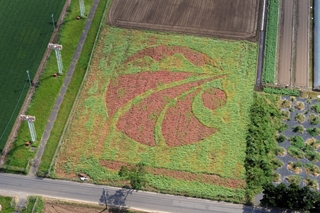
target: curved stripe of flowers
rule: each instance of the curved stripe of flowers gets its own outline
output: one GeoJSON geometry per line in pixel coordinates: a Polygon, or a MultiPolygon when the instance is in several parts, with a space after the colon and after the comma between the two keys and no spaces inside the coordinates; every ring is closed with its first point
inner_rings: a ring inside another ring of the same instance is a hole
{"type": "Polygon", "coordinates": [[[124,106],[119,107],[112,118],[111,117],[110,133],[107,139],[107,143],[108,141],[109,143],[112,138],[111,136],[113,136],[116,129],[116,125],[120,116],[121,116],[129,110],[134,105],[138,103],[152,94],[166,89],[171,88],[182,85],[187,83],[196,82],[202,80],[213,78],[214,79],[221,77],[222,76],[218,76],[214,77],[211,75],[202,76],[204,75],[201,76],[197,76],[191,79],[187,79],[180,81],[173,82],[169,84],[165,84],[158,87],[154,89],[151,89],[137,96],[123,105],[124,106]]]}
{"type": "Polygon", "coordinates": [[[165,140],[162,133],[162,125],[165,114],[168,108],[170,107],[179,100],[184,97],[190,94],[195,92],[204,86],[202,85],[200,85],[180,94],[180,95],[169,101],[161,111],[156,122],[155,127],[155,140],[156,144],[163,143],[161,142],[165,143],[165,140]]]}
{"type": "Polygon", "coordinates": [[[219,110],[223,108],[224,107],[220,107],[214,110],[215,111],[215,115],[213,117],[212,112],[213,111],[203,105],[202,98],[201,98],[205,88],[201,88],[203,89],[198,93],[195,95],[194,100],[192,103],[192,110],[195,117],[196,117],[199,122],[208,127],[219,129],[227,128],[226,127],[224,122],[222,122],[222,116],[220,116],[225,114],[223,113],[219,113],[219,110]],[[202,111],[207,111],[205,118],[210,121],[205,121],[201,118],[203,117],[201,112],[204,112],[202,111]],[[220,124],[215,126],[208,124],[210,123],[215,124],[220,124]],[[200,111],[199,109],[200,106],[200,111]]]}

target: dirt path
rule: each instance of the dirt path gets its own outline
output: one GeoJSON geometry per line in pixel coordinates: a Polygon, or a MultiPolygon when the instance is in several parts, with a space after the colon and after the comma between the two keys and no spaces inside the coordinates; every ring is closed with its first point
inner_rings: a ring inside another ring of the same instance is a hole
{"type": "Polygon", "coordinates": [[[283,0],[282,12],[281,23],[280,44],[280,48],[279,69],[279,75],[278,84],[286,86],[291,86],[291,80],[292,50],[292,46],[293,24],[293,19],[294,1],[292,0],[283,0]]]}
{"type": "Polygon", "coordinates": [[[308,41],[309,35],[308,31],[309,21],[309,0],[298,0],[297,15],[298,18],[297,23],[297,30],[296,45],[295,78],[295,86],[304,87],[308,87],[308,75],[309,49],[309,45],[308,41]]]}

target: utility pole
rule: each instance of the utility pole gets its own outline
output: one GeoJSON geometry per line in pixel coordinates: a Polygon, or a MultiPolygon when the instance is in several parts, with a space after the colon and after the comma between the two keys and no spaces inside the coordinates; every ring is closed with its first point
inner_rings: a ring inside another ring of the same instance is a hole
{"type": "Polygon", "coordinates": [[[49,43],[48,46],[49,49],[51,49],[55,50],[56,57],[57,61],[58,69],[58,74],[61,75],[62,75],[63,66],[62,59],[61,55],[62,45],[49,43]]]}
{"type": "Polygon", "coordinates": [[[32,85],[29,73],[29,70],[26,71],[28,78],[28,80],[30,84],[30,89],[32,85]]]}
{"type": "Polygon", "coordinates": [[[20,115],[20,119],[25,120],[28,122],[28,125],[31,137],[32,142],[34,142],[36,139],[36,133],[34,125],[34,123],[36,119],[36,117],[35,116],[25,115],[20,115]]]}
{"type": "Polygon", "coordinates": [[[52,18],[53,30],[55,30],[54,18],[54,14],[51,15],[52,18]]]}
{"type": "Polygon", "coordinates": [[[79,0],[80,10],[80,15],[82,18],[83,16],[84,18],[85,10],[84,0],[79,0]]]}

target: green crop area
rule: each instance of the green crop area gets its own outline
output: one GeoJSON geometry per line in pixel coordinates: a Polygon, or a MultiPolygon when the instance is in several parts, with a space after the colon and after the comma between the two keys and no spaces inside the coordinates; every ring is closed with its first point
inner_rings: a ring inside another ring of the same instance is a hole
{"type": "Polygon", "coordinates": [[[27,80],[27,75],[26,70],[29,70],[31,80],[34,77],[50,38],[53,31],[52,14],[54,14],[54,20],[57,21],[63,7],[65,0],[46,1],[45,3],[41,0],[26,1],[18,0],[12,1],[0,0],[0,49],[1,49],[0,56],[1,60],[0,69],[0,103],[1,107],[0,116],[0,152],[1,152],[9,135],[14,122],[18,114],[25,97],[30,86],[27,80]]]}
{"type": "Polygon", "coordinates": [[[55,176],[62,178],[76,178],[79,172],[87,174],[93,181],[122,186],[128,183],[117,174],[122,166],[130,166],[141,163],[145,165],[147,185],[145,186],[147,190],[238,202],[245,202],[246,173],[244,163],[246,155],[246,137],[247,127],[250,122],[249,110],[253,102],[253,89],[257,51],[257,45],[246,41],[227,41],[189,36],[127,30],[106,26],[102,31],[92,64],[79,98],[55,165],[55,176]]]}
{"type": "Polygon", "coordinates": [[[276,57],[277,45],[278,23],[278,13],[280,1],[276,0],[269,0],[269,9],[266,30],[265,52],[264,64],[263,73],[263,82],[265,83],[269,83],[273,84],[274,83],[275,73],[276,57]]]}

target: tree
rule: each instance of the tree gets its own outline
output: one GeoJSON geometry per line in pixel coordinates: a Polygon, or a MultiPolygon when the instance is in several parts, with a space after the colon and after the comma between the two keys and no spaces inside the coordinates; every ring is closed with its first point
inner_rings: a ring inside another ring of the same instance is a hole
{"type": "Polygon", "coordinates": [[[146,172],[145,171],[145,166],[143,163],[139,163],[139,164],[130,167],[128,166],[122,166],[118,174],[119,174],[120,177],[126,178],[130,180],[130,185],[131,185],[133,189],[140,190],[144,187],[146,183],[145,176],[146,172]]]}

